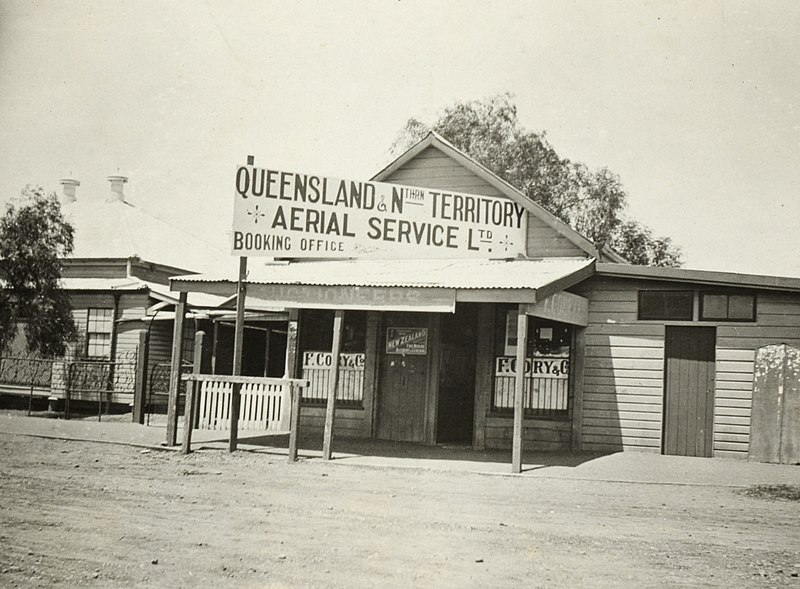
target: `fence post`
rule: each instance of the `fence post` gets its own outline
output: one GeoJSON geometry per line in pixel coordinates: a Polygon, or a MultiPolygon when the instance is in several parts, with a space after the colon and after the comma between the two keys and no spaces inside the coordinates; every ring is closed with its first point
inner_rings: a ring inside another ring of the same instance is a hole
{"type": "MultiPolygon", "coordinates": [[[[199,381],[192,381],[187,387],[184,416],[184,427],[182,449],[182,454],[187,454],[191,452],[191,445],[192,431],[195,424],[195,420],[197,413],[197,388],[199,385],[199,381]]],[[[193,374],[202,374],[202,363],[204,351],[204,343],[205,333],[199,330],[195,335],[195,342],[193,362],[193,374]]]]}
{"type": "Polygon", "coordinates": [[[175,308],[175,313],[173,335],[169,393],[167,426],[166,431],[166,445],[174,447],[177,443],[178,408],[181,382],[181,371],[183,350],[185,313],[186,309],[187,293],[182,291],[179,295],[179,301],[175,308]]]}
{"type": "Polygon", "coordinates": [[[64,416],[65,420],[69,420],[70,416],[70,407],[71,389],[73,373],[73,362],[67,362],[66,365],[65,393],[65,409],[64,416]]]}
{"type": "Polygon", "coordinates": [[[148,351],[148,333],[146,329],[139,332],[139,338],[136,369],[135,376],[133,412],[132,419],[133,423],[144,424],[144,406],[147,377],[148,351]]]}
{"type": "MultiPolygon", "coordinates": [[[[298,333],[299,313],[297,309],[290,309],[287,327],[286,362],[285,371],[285,378],[297,378],[298,333]]],[[[294,385],[290,385],[291,400],[290,435],[289,440],[288,461],[293,462],[297,460],[302,389],[294,385]]]]}

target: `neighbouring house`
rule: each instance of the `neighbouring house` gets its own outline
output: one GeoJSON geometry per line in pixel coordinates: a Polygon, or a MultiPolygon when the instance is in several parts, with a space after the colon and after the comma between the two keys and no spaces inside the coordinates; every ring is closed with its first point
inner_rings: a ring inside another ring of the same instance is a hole
{"type": "MultiPolygon", "coordinates": [[[[236,264],[231,256],[195,236],[150,214],[126,200],[124,190],[128,178],[116,175],[108,178],[110,189],[105,198],[78,198],[77,189],[80,183],[73,179],[62,180],[62,211],[75,229],[75,246],[73,254],[63,262],[62,285],[70,296],[80,336],[64,358],[38,358],[27,354],[23,330],[19,329],[15,340],[0,355],[0,393],[46,397],[57,403],[81,401],[128,406],[133,403],[137,379],[141,381],[145,399],[150,405],[166,404],[174,325],[174,310],[181,296],[168,287],[169,276],[217,269],[236,264]],[[143,354],[147,357],[137,373],[137,362],[143,354]]],[[[222,374],[231,370],[233,301],[225,297],[195,294],[188,297],[182,356],[185,365],[191,364],[195,331],[202,329],[208,333],[217,349],[215,369],[222,374]]],[[[249,374],[267,375],[270,360],[283,371],[281,341],[285,339],[285,317],[280,310],[253,303],[248,310],[247,328],[253,343],[245,368],[249,374]],[[272,335],[270,351],[263,342],[258,345],[272,335]]]]}
{"type": "MultiPolygon", "coordinates": [[[[779,461],[799,461],[797,376],[800,370],[800,279],[633,266],[611,250],[599,251],[592,243],[438,135],[432,133],[365,183],[241,166],[236,176],[237,202],[257,224],[259,216],[279,230],[267,235],[257,228],[234,232],[234,245],[250,256],[247,295],[296,311],[297,353],[288,360],[293,374],[311,381],[303,396],[300,430],[322,432],[330,377],[338,369],[334,434],[429,444],[443,443],[534,451],[644,451],[693,456],[754,457],[779,461]],[[282,261],[254,258],[265,253],[282,261]]],[[[237,290],[233,269],[172,278],[172,291],[231,297],[237,290]]]]}

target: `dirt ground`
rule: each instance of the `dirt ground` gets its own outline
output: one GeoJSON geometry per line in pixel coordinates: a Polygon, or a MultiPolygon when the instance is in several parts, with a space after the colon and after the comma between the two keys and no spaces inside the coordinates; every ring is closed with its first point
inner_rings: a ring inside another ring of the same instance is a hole
{"type": "Polygon", "coordinates": [[[0,433],[0,587],[372,587],[672,587],[676,586],[779,587],[800,585],[800,503],[755,499],[728,487],[645,484],[484,475],[459,472],[343,466],[310,459],[289,466],[283,458],[262,454],[202,450],[191,455],[106,444],[53,440],[0,433]]]}

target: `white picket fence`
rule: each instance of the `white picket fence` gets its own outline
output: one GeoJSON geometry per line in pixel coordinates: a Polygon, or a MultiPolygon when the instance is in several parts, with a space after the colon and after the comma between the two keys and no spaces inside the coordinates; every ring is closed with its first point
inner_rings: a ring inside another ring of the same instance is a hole
{"type": "Polygon", "coordinates": [[[196,428],[208,430],[228,430],[230,426],[231,399],[234,385],[239,383],[241,396],[238,430],[256,430],[278,432],[288,432],[290,429],[292,380],[285,379],[192,374],[182,376],[184,380],[191,381],[196,386],[195,393],[197,412],[196,428]]]}

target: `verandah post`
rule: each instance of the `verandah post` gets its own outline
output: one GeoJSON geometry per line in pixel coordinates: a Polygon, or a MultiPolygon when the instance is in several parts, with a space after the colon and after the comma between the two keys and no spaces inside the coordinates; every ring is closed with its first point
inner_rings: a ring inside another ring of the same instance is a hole
{"type": "MultiPolygon", "coordinates": [[[[297,371],[298,339],[299,311],[296,309],[289,309],[289,315],[287,327],[286,361],[284,378],[297,378],[297,371]]],[[[289,463],[297,460],[301,402],[302,389],[294,385],[290,385],[291,403],[291,413],[288,458],[289,463]]]]}
{"type": "Polygon", "coordinates": [[[139,338],[135,379],[134,399],[132,419],[133,423],[144,424],[144,410],[146,391],[148,356],[148,331],[145,329],[139,332],[139,338]]]}
{"type": "Polygon", "coordinates": [[[170,377],[167,424],[166,433],[166,445],[171,446],[177,445],[178,406],[179,401],[184,334],[184,326],[186,305],[188,294],[182,291],[179,295],[179,301],[175,309],[170,377]]]}
{"type": "Polygon", "coordinates": [[[517,343],[514,409],[513,432],[512,461],[512,473],[520,473],[522,469],[522,452],[523,430],[525,371],[525,361],[527,354],[527,317],[524,304],[520,304],[518,308],[517,327],[517,343]]]}
{"type": "MultiPolygon", "coordinates": [[[[199,381],[191,381],[187,386],[187,390],[184,415],[184,427],[182,449],[182,454],[187,454],[191,452],[191,445],[192,431],[195,425],[197,409],[196,410],[197,387],[200,386],[199,381]]],[[[193,360],[193,374],[202,374],[202,369],[205,340],[205,333],[199,330],[195,335],[194,353],[193,360]]]]}
{"type": "Polygon", "coordinates": [[[322,456],[324,460],[330,460],[332,453],[332,445],[334,421],[336,393],[338,385],[340,369],[339,365],[341,346],[342,325],[344,312],[340,310],[335,311],[333,328],[332,363],[329,382],[323,445],[323,451],[322,456]]]}
{"type": "MultiPolygon", "coordinates": [[[[237,288],[236,320],[235,324],[233,370],[233,376],[241,376],[244,327],[244,320],[246,291],[247,257],[243,256],[240,259],[237,288]]],[[[238,426],[241,398],[241,383],[234,383],[232,387],[230,417],[230,428],[229,451],[232,452],[236,451],[238,443],[238,426]]]]}

